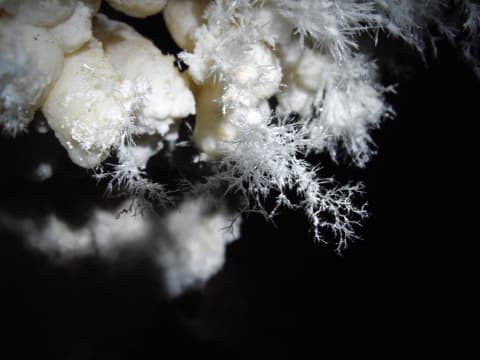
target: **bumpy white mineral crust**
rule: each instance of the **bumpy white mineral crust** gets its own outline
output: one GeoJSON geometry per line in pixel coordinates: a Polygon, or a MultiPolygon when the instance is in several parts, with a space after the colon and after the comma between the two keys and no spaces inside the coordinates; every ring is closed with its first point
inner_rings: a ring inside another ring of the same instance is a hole
{"type": "Polygon", "coordinates": [[[29,245],[45,254],[61,260],[69,260],[83,256],[96,255],[107,257],[114,257],[124,248],[141,246],[144,242],[151,230],[150,225],[141,217],[129,216],[118,217],[121,208],[109,209],[94,208],[87,222],[81,226],[73,227],[55,214],[48,214],[41,222],[26,218],[16,217],[0,213],[0,224],[13,232],[23,236],[29,245]]]}
{"type": "Polygon", "coordinates": [[[165,6],[168,0],[106,0],[113,8],[126,14],[133,17],[143,18],[149,16],[159,13],[165,6]]]}
{"type": "Polygon", "coordinates": [[[209,0],[174,0],[168,2],[162,13],[166,24],[169,31],[178,46],[188,51],[193,51],[194,47],[194,31],[205,22],[202,18],[203,12],[209,0]]]}
{"type": "Polygon", "coordinates": [[[136,83],[143,84],[148,90],[137,113],[135,126],[137,134],[158,134],[165,135],[176,119],[183,118],[195,113],[195,100],[188,86],[188,81],[186,77],[182,76],[174,64],[175,57],[171,55],[164,55],[151,41],[147,40],[126,24],[111,20],[100,14],[94,20],[94,33],[102,42],[107,58],[123,79],[136,83]]]}
{"type": "Polygon", "coordinates": [[[144,254],[152,256],[152,260],[157,264],[168,295],[173,297],[179,295],[190,288],[204,285],[206,281],[219,271],[225,261],[225,248],[227,244],[239,238],[240,222],[235,214],[228,213],[223,203],[218,206],[212,206],[211,199],[201,197],[185,199],[179,207],[162,216],[146,211],[143,216],[130,214],[118,215],[128,205],[128,201],[114,208],[106,209],[97,207],[93,209],[88,219],[82,226],[72,227],[64,220],[53,213],[48,215],[40,222],[29,218],[13,216],[7,213],[0,212],[0,225],[12,232],[21,236],[34,248],[61,261],[95,255],[109,259],[129,250],[144,250],[144,254]]]}
{"type": "Polygon", "coordinates": [[[61,23],[51,28],[50,30],[61,46],[65,53],[70,53],[78,49],[91,39],[92,35],[92,16],[98,11],[101,0],[79,0],[77,3],[74,11],[71,16],[61,23]]]}
{"type": "Polygon", "coordinates": [[[44,114],[49,124],[62,144],[67,150],[73,162],[80,166],[87,168],[95,167],[108,156],[113,145],[118,144],[124,131],[131,121],[129,106],[132,100],[131,88],[128,83],[123,83],[105,56],[101,44],[93,38],[79,50],[66,56],[62,74],[49,94],[42,108],[44,114]]]}
{"type": "Polygon", "coordinates": [[[178,211],[170,212],[163,221],[163,225],[168,235],[158,242],[157,261],[164,271],[164,279],[167,291],[170,296],[178,296],[190,288],[202,286],[215,274],[220,270],[225,261],[225,250],[227,244],[239,238],[240,234],[240,221],[236,220],[234,215],[228,213],[222,204],[218,207],[212,207],[208,199],[202,198],[186,200],[179,206],[178,211]]]}
{"type": "Polygon", "coordinates": [[[40,107],[52,85],[59,76],[62,70],[63,58],[63,53],[55,40],[47,30],[39,27],[24,24],[4,18],[0,18],[0,122],[6,131],[13,134],[27,125],[33,118],[34,112],[40,107]]]}
{"type": "Polygon", "coordinates": [[[44,27],[52,27],[68,19],[73,13],[78,0],[4,0],[0,2],[0,9],[4,9],[7,14],[14,16],[16,20],[22,23],[27,24],[44,27]]]}

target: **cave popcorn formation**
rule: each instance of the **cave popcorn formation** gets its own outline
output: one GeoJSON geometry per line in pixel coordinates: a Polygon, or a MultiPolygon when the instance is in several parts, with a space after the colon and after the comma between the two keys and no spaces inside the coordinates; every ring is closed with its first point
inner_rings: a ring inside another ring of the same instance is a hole
{"type": "Polygon", "coordinates": [[[95,207],[87,222],[76,229],[54,214],[50,214],[44,217],[41,222],[25,217],[12,217],[8,213],[0,212],[0,225],[25,238],[33,248],[51,257],[53,261],[66,262],[89,256],[99,256],[112,261],[118,258],[124,252],[137,249],[148,249],[145,259],[153,263],[158,269],[161,276],[160,280],[168,296],[175,297],[190,289],[203,286],[210,277],[219,271],[224,262],[226,245],[239,237],[240,221],[235,219],[236,214],[228,211],[224,204],[207,197],[186,198],[177,209],[161,217],[148,210],[141,216],[123,216],[119,219],[118,215],[128,204],[124,202],[112,208],[95,207]]]}
{"type": "MultiPolygon", "coordinates": [[[[380,83],[373,53],[362,45],[367,41],[373,42],[380,32],[398,38],[422,53],[432,36],[425,30],[432,24],[459,49],[479,74],[478,41],[480,7],[474,1],[451,1],[449,10],[442,1],[278,0],[214,0],[106,0],[115,9],[131,17],[144,18],[161,12],[169,32],[182,51],[177,55],[189,68],[181,73],[175,66],[175,56],[164,53],[129,25],[109,18],[99,12],[101,0],[0,0],[0,124],[6,136],[20,136],[27,131],[36,112],[41,112],[74,164],[93,171],[94,176],[110,179],[109,189],[126,197],[125,207],[135,209],[151,204],[155,206],[179,201],[180,216],[172,209],[158,221],[150,212],[143,218],[123,219],[127,227],[142,229],[137,237],[157,241],[138,241],[145,246],[155,246],[170,294],[177,295],[196,282],[204,283],[223,263],[225,243],[238,237],[238,221],[233,233],[220,242],[227,218],[233,217],[217,196],[216,216],[202,220],[203,202],[210,204],[219,185],[242,195],[249,206],[271,217],[281,207],[301,207],[311,223],[315,239],[323,240],[322,229],[329,229],[336,237],[340,251],[355,234],[354,225],[367,214],[363,206],[356,206],[352,200],[360,186],[340,186],[329,178],[320,178],[314,165],[304,159],[308,154],[326,152],[335,160],[345,152],[357,166],[365,166],[373,152],[370,131],[394,113],[383,97],[391,88],[380,83]],[[183,200],[172,199],[162,186],[147,177],[146,162],[169,144],[175,148],[180,125],[185,118],[193,115],[196,121],[191,138],[199,154],[191,163],[207,163],[212,171],[206,179],[191,186],[183,200]],[[263,209],[263,201],[274,190],[277,207],[272,210],[263,209]],[[182,220],[194,219],[197,236],[182,230],[182,220]],[[199,254],[212,254],[204,270],[198,270],[199,254]],[[104,161],[113,155],[117,161],[112,170],[105,168],[104,161]],[[295,203],[286,194],[293,190],[299,196],[295,203]],[[212,194],[207,200],[197,194],[204,191],[212,194]],[[463,31],[463,35],[456,38],[453,34],[463,31]]],[[[2,213],[2,223],[46,252],[82,253],[93,247],[103,248],[118,236],[118,245],[134,234],[126,230],[121,237],[102,223],[114,224],[114,209],[109,212],[96,209],[83,229],[72,231],[57,216],[46,217],[38,229],[28,218],[15,218],[2,213]],[[45,239],[62,238],[59,243],[45,239]]]]}

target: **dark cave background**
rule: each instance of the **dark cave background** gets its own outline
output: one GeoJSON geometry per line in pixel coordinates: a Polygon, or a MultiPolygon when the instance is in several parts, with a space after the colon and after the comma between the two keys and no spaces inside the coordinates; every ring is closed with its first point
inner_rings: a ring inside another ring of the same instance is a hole
{"type": "MultiPolygon", "coordinates": [[[[346,353],[377,355],[384,358],[394,358],[417,346],[426,344],[426,337],[435,327],[440,333],[447,314],[433,305],[448,292],[446,285],[450,280],[453,255],[444,256],[441,252],[447,243],[453,250],[464,240],[458,232],[447,236],[447,231],[456,214],[445,204],[468,188],[454,190],[458,174],[466,173],[459,161],[453,159],[454,152],[468,153],[466,146],[455,149],[454,140],[467,141],[463,126],[477,118],[480,83],[469,66],[462,61],[458,51],[445,42],[438,42],[439,57],[423,63],[415,53],[391,39],[381,39],[377,53],[384,83],[397,83],[398,95],[390,94],[388,99],[398,114],[395,119],[386,121],[372,134],[379,152],[364,170],[343,164],[338,166],[323,158],[326,172],[333,172],[342,180],[360,180],[366,184],[366,198],[371,216],[359,231],[363,239],[352,243],[340,256],[328,245],[313,242],[307,221],[298,213],[287,211],[277,217],[274,225],[265,222],[260,215],[250,214],[243,222],[241,239],[228,246],[226,266],[200,291],[194,291],[174,301],[166,301],[158,288],[155,268],[134,253],[110,265],[92,258],[57,266],[43,256],[30,250],[10,234],[2,232],[0,242],[0,359],[142,359],[210,357],[259,359],[282,358],[320,358],[332,350],[339,357],[346,353]],[[401,69],[400,74],[392,73],[393,68],[401,69]]],[[[102,195],[83,170],[71,165],[62,151],[56,161],[61,174],[40,184],[21,176],[22,170],[42,157],[57,152],[56,139],[31,133],[15,140],[0,138],[0,158],[3,167],[0,176],[0,208],[16,211],[44,212],[52,207],[70,217],[87,212],[89,199],[102,195]]],[[[178,51],[165,29],[160,15],[145,20],[127,19],[130,23],[168,53],[178,51]]],[[[103,5],[103,11],[116,18],[128,19],[103,5]]]]}

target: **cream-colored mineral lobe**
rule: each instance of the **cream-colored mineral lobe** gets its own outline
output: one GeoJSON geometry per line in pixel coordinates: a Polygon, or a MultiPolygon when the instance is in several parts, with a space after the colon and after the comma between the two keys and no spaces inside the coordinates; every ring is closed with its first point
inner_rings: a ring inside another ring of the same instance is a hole
{"type": "Polygon", "coordinates": [[[22,23],[27,24],[44,27],[52,27],[68,19],[73,13],[78,0],[4,0],[0,2],[0,9],[4,9],[6,13],[14,17],[18,21],[22,23]]]}
{"type": "Polygon", "coordinates": [[[77,3],[74,11],[70,17],[63,22],[51,28],[50,30],[59,43],[65,53],[70,53],[78,49],[92,38],[92,17],[97,12],[100,5],[100,0],[79,0],[77,3]]]}
{"type": "Polygon", "coordinates": [[[179,47],[191,52],[194,48],[194,32],[204,21],[202,18],[203,12],[209,0],[173,0],[168,2],[162,13],[168,29],[173,38],[179,47]]]}
{"type": "MultiPolygon", "coordinates": [[[[220,126],[222,125],[223,117],[220,100],[221,99],[222,91],[220,84],[209,81],[200,88],[197,98],[197,111],[193,138],[197,148],[210,156],[214,158],[220,156],[217,141],[221,136],[220,126]]],[[[226,140],[234,138],[229,136],[224,139],[226,140]]]]}
{"type": "Polygon", "coordinates": [[[49,94],[42,108],[44,114],[50,126],[54,131],[57,137],[68,152],[73,162],[82,167],[91,168],[101,163],[109,154],[112,147],[120,142],[122,134],[130,123],[130,105],[132,97],[131,88],[121,81],[119,76],[107,59],[99,41],[92,39],[79,50],[66,56],[62,74],[49,94]]]}
{"type": "Polygon", "coordinates": [[[148,90],[144,96],[142,104],[136,115],[136,134],[158,134],[165,135],[173,124],[175,120],[195,114],[195,100],[190,90],[187,78],[182,76],[174,64],[175,57],[171,55],[165,55],[150,41],[139,34],[128,25],[109,19],[102,15],[96,15],[94,22],[94,34],[102,41],[106,56],[119,74],[126,80],[146,86],[148,90]]]}
{"type": "Polygon", "coordinates": [[[0,18],[0,120],[6,131],[14,134],[30,122],[33,118],[34,113],[42,104],[48,92],[61,73],[63,61],[63,53],[56,41],[48,31],[42,28],[24,24],[4,18],[0,18]]]}
{"type": "Polygon", "coordinates": [[[126,14],[133,17],[142,18],[153,15],[159,13],[165,6],[168,0],[106,0],[113,8],[126,14]]]}

